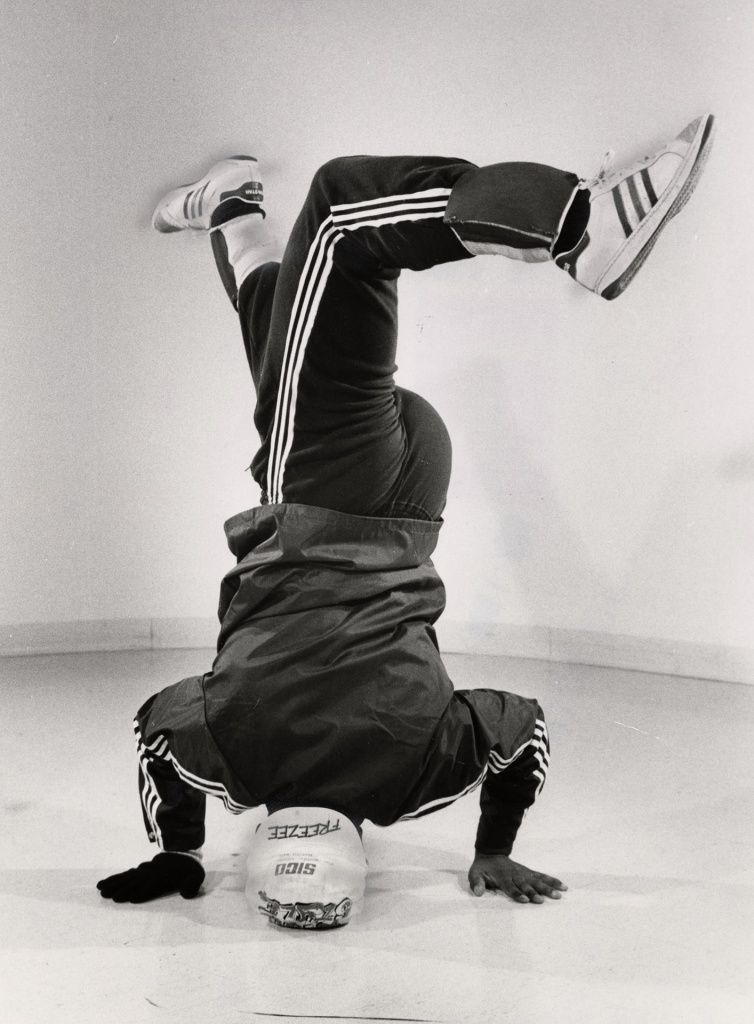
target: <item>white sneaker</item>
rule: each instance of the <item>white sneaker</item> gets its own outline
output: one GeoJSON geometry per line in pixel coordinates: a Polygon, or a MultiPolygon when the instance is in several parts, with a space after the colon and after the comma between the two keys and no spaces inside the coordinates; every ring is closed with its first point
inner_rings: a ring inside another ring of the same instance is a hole
{"type": "Polygon", "coordinates": [[[605,163],[596,177],[582,186],[590,191],[589,221],[583,236],[574,248],[557,256],[554,261],[579,283],[607,299],[613,299],[623,292],[647,258],[662,228],[678,213],[693,191],[710,151],[714,135],[714,116],[709,114],[692,122],[662,151],[637,163],[628,169],[607,173],[613,153],[609,151],[605,163]]]}
{"type": "Polygon", "coordinates": [[[167,193],[158,204],[153,214],[152,225],[158,232],[167,233],[189,229],[206,231],[248,211],[245,207],[249,204],[260,205],[263,201],[263,189],[257,161],[251,156],[235,156],[220,161],[211,168],[204,177],[193,183],[181,186],[167,193]]]}

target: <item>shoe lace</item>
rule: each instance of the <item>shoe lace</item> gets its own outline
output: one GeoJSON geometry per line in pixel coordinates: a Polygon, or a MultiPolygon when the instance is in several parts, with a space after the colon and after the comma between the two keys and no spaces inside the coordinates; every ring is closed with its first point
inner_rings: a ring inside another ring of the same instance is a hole
{"type": "Polygon", "coordinates": [[[596,175],[592,180],[593,184],[604,182],[607,178],[615,158],[615,151],[611,148],[606,151],[599,169],[596,175]]]}

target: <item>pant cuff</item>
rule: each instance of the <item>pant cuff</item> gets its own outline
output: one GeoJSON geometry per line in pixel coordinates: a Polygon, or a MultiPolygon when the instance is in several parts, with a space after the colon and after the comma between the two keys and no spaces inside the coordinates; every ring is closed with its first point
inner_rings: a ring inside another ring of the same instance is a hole
{"type": "Polygon", "coordinates": [[[531,163],[503,163],[468,170],[456,183],[451,193],[444,218],[468,251],[474,254],[498,254],[529,262],[543,262],[551,259],[552,249],[579,184],[579,178],[574,174],[543,165],[531,163]]]}

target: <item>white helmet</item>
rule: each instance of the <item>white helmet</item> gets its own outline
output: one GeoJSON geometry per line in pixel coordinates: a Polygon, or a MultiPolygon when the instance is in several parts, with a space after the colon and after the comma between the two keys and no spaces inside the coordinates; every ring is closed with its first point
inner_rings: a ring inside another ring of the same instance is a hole
{"type": "Polygon", "coordinates": [[[319,807],[290,807],[275,812],[260,823],[252,840],[247,863],[246,895],[252,907],[277,925],[302,929],[321,929],[346,925],[361,909],[365,891],[367,864],[359,832],[348,817],[330,809],[319,807]]]}

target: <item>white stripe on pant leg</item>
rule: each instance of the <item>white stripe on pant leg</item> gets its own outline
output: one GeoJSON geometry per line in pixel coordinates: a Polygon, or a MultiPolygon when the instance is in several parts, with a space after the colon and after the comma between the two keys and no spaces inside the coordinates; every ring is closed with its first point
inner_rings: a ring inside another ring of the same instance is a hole
{"type": "MultiPolygon", "coordinates": [[[[285,441],[282,448],[286,459],[292,445],[295,405],[292,400],[293,393],[297,393],[297,377],[292,379],[290,372],[292,365],[299,374],[304,355],[297,349],[303,336],[307,341],[317,312],[316,307],[306,312],[302,321],[297,320],[301,315],[302,297],[308,301],[329,239],[331,221],[328,217],[322,224],[309,252],[294,304],[284,358],[285,375],[281,377],[278,397],[271,449],[272,472],[268,474],[268,491],[273,501],[282,501],[282,485],[283,463],[281,456],[280,432],[285,418],[285,441]],[[294,359],[291,359],[291,346],[295,347],[294,359]]],[[[342,204],[336,209],[346,211],[363,204],[342,204]]],[[[408,211],[396,219],[410,219],[412,214],[408,211]]],[[[382,199],[374,202],[383,206],[390,201],[382,199]]],[[[361,225],[353,223],[352,229],[361,225]]]]}
{"type": "Polygon", "coordinates": [[[333,263],[333,251],[335,242],[341,238],[343,234],[338,234],[326,251],[324,271],[320,278],[314,298],[313,314],[307,318],[306,326],[299,343],[291,386],[290,405],[290,422],[286,437],[286,444],[281,456],[279,482],[278,488],[281,501],[286,463],[289,456],[293,441],[293,420],[296,406],[299,380],[307,343],[313,327],[317,309],[321,301],[333,263]]]}
{"type": "Polygon", "coordinates": [[[276,406],[271,437],[267,476],[267,488],[269,501],[276,502],[275,489],[275,481],[277,453],[281,423],[281,410],[289,372],[291,338],[293,333],[299,308],[310,270],[310,265],[320,236],[326,228],[326,222],[323,222],[309,251],[305,265],[299,280],[289,322],[287,335],[276,402],[276,406]]]}
{"type": "MultiPolygon", "coordinates": [[[[307,343],[313,328],[322,294],[332,263],[330,240],[334,233],[333,220],[348,230],[443,216],[451,189],[432,189],[421,192],[333,206],[330,214],[322,223],[310,248],[291,312],[271,438],[267,478],[269,500],[274,503],[282,501],[283,476],[286,462],[292,447],[298,382],[307,343]],[[316,301],[302,314],[312,294],[313,288],[316,301]],[[324,260],[326,272],[324,279],[318,276],[324,260]],[[395,205],[399,200],[408,200],[401,206],[395,205]],[[364,215],[361,220],[356,219],[361,211],[364,215]],[[423,199],[431,200],[428,205],[423,199]]],[[[343,236],[339,233],[332,241],[332,246],[343,236]]]]}
{"type": "Polygon", "coordinates": [[[443,214],[447,206],[447,200],[423,204],[398,204],[383,208],[367,211],[360,211],[348,214],[334,215],[333,220],[336,226],[342,228],[351,227],[354,223],[358,228],[389,223],[396,223],[408,220],[416,220],[443,214]]]}
{"type": "MultiPolygon", "coordinates": [[[[323,231],[330,218],[323,222],[311,247],[300,281],[286,344],[286,360],[279,390],[271,446],[272,475],[268,474],[268,492],[273,502],[282,501],[283,478],[284,468],[293,442],[293,419],[296,407],[298,383],[306,345],[315,321],[317,312],[332,265],[332,247],[344,236],[329,229],[323,231]],[[282,427],[284,431],[286,442],[281,453],[279,439],[282,427]],[[308,306],[308,311],[299,319],[302,306],[308,306]],[[301,283],[305,280],[306,287],[302,297],[301,283]]],[[[433,194],[443,194],[443,200],[433,199],[431,203],[396,204],[385,206],[385,200],[379,200],[380,208],[370,210],[373,219],[359,221],[362,212],[341,214],[333,220],[351,229],[433,218],[444,214],[450,189],[433,190],[433,194]]],[[[339,209],[351,209],[349,204],[339,209]]]]}
{"type": "Polygon", "coordinates": [[[290,323],[284,362],[285,371],[280,383],[273,434],[274,448],[271,444],[272,473],[268,473],[269,491],[273,502],[282,501],[282,479],[285,461],[290,451],[293,439],[295,410],[294,398],[297,394],[298,376],[303,360],[303,348],[312,330],[323,288],[320,274],[323,260],[327,260],[325,268],[328,274],[331,267],[330,241],[334,233],[329,216],[323,223],[310,249],[300,283],[290,323]],[[284,423],[285,439],[281,450],[280,433],[284,423]],[[315,291],[316,303],[310,305],[313,287],[315,291]],[[302,306],[307,307],[302,315],[302,306]],[[295,375],[291,377],[291,367],[295,375]],[[305,290],[301,287],[305,281],[305,290]]]}
{"type": "Polygon", "coordinates": [[[285,415],[284,411],[288,406],[287,394],[290,386],[291,368],[294,358],[294,350],[298,334],[302,307],[308,307],[311,290],[311,278],[317,274],[318,259],[322,242],[333,230],[331,220],[329,216],[321,225],[309,250],[304,268],[300,277],[290,317],[276,404],[276,408],[271,439],[268,472],[268,498],[274,503],[280,500],[279,491],[277,484],[280,473],[279,462],[279,452],[281,444],[280,433],[285,415]]]}
{"type": "Polygon", "coordinates": [[[384,206],[402,201],[419,202],[424,198],[430,200],[434,198],[449,197],[451,192],[451,188],[437,187],[418,192],[399,194],[388,197],[381,197],[355,202],[331,205],[330,210],[334,216],[344,211],[359,210],[377,206],[384,206]]]}
{"type": "Polygon", "coordinates": [[[327,231],[323,232],[309,268],[306,286],[293,326],[287,349],[286,379],[281,383],[286,389],[279,411],[282,441],[278,438],[274,475],[274,487],[275,501],[282,501],[282,494],[284,467],[291,446],[295,408],[294,398],[298,389],[298,377],[303,359],[303,351],[312,329],[326,280],[332,268],[331,250],[336,231],[330,224],[327,231]]]}
{"type": "Polygon", "coordinates": [[[442,210],[425,212],[426,211],[418,211],[413,213],[409,216],[392,216],[360,221],[354,224],[344,223],[337,222],[338,226],[350,230],[357,228],[370,227],[377,227],[405,222],[409,220],[413,222],[422,220],[442,218],[444,210],[444,206],[442,210]]]}
{"type": "Polygon", "coordinates": [[[283,475],[293,436],[293,423],[299,376],[306,344],[310,335],[327,279],[332,268],[332,247],[336,229],[331,227],[323,234],[311,267],[302,304],[304,314],[297,319],[287,352],[286,378],[285,382],[286,392],[280,407],[280,426],[284,428],[277,440],[277,450],[273,474],[273,502],[282,502],[283,475]]]}
{"type": "Polygon", "coordinates": [[[333,230],[330,217],[322,223],[309,251],[305,265],[300,278],[290,318],[279,385],[270,451],[270,470],[268,467],[268,492],[270,500],[277,501],[277,481],[279,470],[280,433],[285,416],[286,396],[288,391],[294,358],[294,350],[302,314],[301,310],[308,307],[311,293],[311,278],[317,274],[318,257],[322,240],[333,230]]]}

